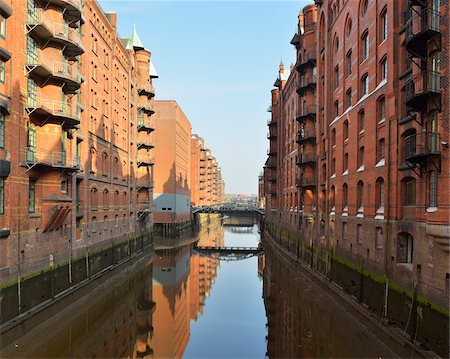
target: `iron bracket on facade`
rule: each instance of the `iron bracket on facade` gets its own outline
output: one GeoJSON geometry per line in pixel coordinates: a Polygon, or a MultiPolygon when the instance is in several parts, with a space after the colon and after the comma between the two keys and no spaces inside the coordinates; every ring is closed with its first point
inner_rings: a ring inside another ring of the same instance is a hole
{"type": "Polygon", "coordinates": [[[416,165],[406,160],[405,163],[418,177],[422,177],[422,173],[423,171],[421,166],[419,167],[416,165]]]}
{"type": "Polygon", "coordinates": [[[149,214],[150,212],[150,210],[148,209],[144,209],[146,210],[140,211],[138,209],[137,216],[138,216],[137,220],[139,221],[149,214]]]}

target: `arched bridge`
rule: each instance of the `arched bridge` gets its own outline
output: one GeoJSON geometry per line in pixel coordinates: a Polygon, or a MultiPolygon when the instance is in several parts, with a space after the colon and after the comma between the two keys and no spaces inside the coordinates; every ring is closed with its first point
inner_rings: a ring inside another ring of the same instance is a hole
{"type": "Polygon", "coordinates": [[[235,215],[263,215],[264,213],[263,209],[257,208],[249,208],[245,209],[230,207],[200,207],[202,208],[197,208],[192,211],[193,214],[206,213],[214,213],[232,216],[235,215]]]}
{"type": "Polygon", "coordinates": [[[255,256],[263,255],[264,251],[261,246],[255,247],[220,247],[200,246],[194,245],[193,250],[203,256],[206,256],[218,260],[233,261],[246,259],[255,256]]]}

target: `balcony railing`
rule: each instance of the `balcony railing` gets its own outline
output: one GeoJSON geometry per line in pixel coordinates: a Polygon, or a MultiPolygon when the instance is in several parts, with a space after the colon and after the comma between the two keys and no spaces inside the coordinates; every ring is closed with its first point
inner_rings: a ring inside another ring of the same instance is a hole
{"type": "Polygon", "coordinates": [[[302,165],[315,163],[316,161],[316,155],[313,153],[304,153],[299,156],[297,161],[297,165],[302,165]]]}
{"type": "Polygon", "coordinates": [[[67,129],[76,127],[80,122],[79,113],[77,106],[73,106],[70,102],[57,101],[48,99],[39,94],[33,93],[29,93],[27,99],[26,110],[29,116],[30,116],[39,124],[43,125],[48,122],[56,123],[60,124],[64,123],[64,128],[67,129]]]}
{"type": "Polygon", "coordinates": [[[304,94],[307,89],[310,88],[312,89],[315,88],[316,82],[316,75],[312,73],[309,73],[305,75],[302,75],[300,79],[299,84],[297,87],[297,92],[300,96],[304,94]]]}
{"type": "Polygon", "coordinates": [[[82,54],[84,50],[81,39],[80,33],[77,28],[72,28],[66,24],[54,22],[46,16],[44,9],[40,8],[35,11],[28,13],[27,20],[27,25],[28,31],[45,40],[52,40],[58,42],[63,42],[65,46],[65,50],[70,52],[70,55],[74,56],[82,54]]]}
{"type": "Polygon", "coordinates": [[[301,123],[305,122],[307,118],[314,120],[316,116],[316,105],[308,105],[303,107],[301,113],[297,116],[296,120],[301,123]]]}
{"type": "Polygon", "coordinates": [[[154,159],[149,156],[141,155],[138,157],[137,166],[140,167],[146,167],[153,166],[154,164],[154,159]]]}
{"type": "Polygon", "coordinates": [[[440,96],[441,88],[440,73],[432,70],[425,70],[406,80],[405,83],[405,92],[406,104],[410,107],[422,113],[426,111],[429,99],[433,99],[437,96],[440,96]]]}
{"type": "Polygon", "coordinates": [[[316,186],[317,184],[317,178],[316,180],[315,176],[309,175],[311,176],[305,175],[303,175],[298,178],[297,177],[296,183],[297,187],[306,188],[311,188],[316,186]]]}
{"type": "Polygon", "coordinates": [[[315,66],[316,64],[316,58],[315,54],[307,54],[298,62],[297,67],[297,71],[302,74],[303,73],[304,73],[307,67],[310,66],[315,66]]]}
{"type": "MultiPolygon", "coordinates": [[[[406,43],[406,47],[409,52],[416,57],[425,58],[428,50],[428,41],[440,33],[440,15],[439,11],[428,8],[426,8],[417,12],[413,11],[413,15],[408,20],[405,25],[406,43]]],[[[440,41],[435,43],[440,46],[440,41]]]]}
{"type": "Polygon", "coordinates": [[[429,156],[440,155],[439,144],[440,146],[439,133],[423,132],[418,134],[414,134],[406,137],[404,143],[404,158],[408,161],[414,163],[419,162],[425,160],[429,156]]]}
{"type": "Polygon", "coordinates": [[[144,95],[150,98],[155,96],[155,92],[153,87],[152,84],[148,83],[139,83],[138,86],[138,92],[140,95],[144,95]]]}
{"type": "Polygon", "coordinates": [[[140,179],[136,179],[136,186],[141,189],[142,188],[152,188],[153,186],[153,181],[149,178],[138,178],[140,179]]]}
{"type": "Polygon", "coordinates": [[[28,72],[44,79],[54,78],[65,83],[65,89],[67,93],[67,86],[69,86],[70,92],[74,92],[79,89],[82,81],[82,76],[78,68],[77,63],[72,64],[65,62],[50,60],[41,52],[37,58],[31,56],[27,56],[26,68],[28,72]]]}
{"type": "Polygon", "coordinates": [[[138,149],[143,148],[147,149],[154,148],[155,146],[154,142],[147,138],[142,138],[144,139],[138,139],[137,141],[137,145],[138,149]]]}
{"type": "Polygon", "coordinates": [[[143,131],[150,132],[154,130],[154,128],[152,125],[150,120],[146,118],[148,117],[143,115],[138,115],[137,124],[137,130],[139,131],[143,131]]]}
{"type": "Polygon", "coordinates": [[[301,144],[302,143],[306,141],[310,141],[315,142],[316,135],[314,129],[307,128],[309,129],[300,129],[297,135],[297,143],[301,144]]]}
{"type": "Polygon", "coordinates": [[[38,149],[34,147],[26,147],[25,152],[25,160],[26,164],[31,166],[38,165],[42,165],[50,167],[59,168],[63,168],[77,170],[81,168],[81,162],[79,156],[69,157],[66,152],[51,151],[44,149],[38,149]]]}

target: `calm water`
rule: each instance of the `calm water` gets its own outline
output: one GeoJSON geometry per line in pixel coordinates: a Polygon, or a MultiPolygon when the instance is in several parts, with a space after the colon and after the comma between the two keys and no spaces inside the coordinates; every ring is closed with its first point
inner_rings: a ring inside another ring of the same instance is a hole
{"type": "MultiPolygon", "coordinates": [[[[70,303],[65,303],[60,311],[48,310],[47,319],[30,331],[17,328],[8,335],[8,342],[2,350],[1,357],[96,357],[169,358],[174,357],[197,358],[240,358],[289,357],[396,357],[394,353],[380,342],[351,316],[303,275],[292,272],[271,253],[267,252],[265,257],[254,257],[238,261],[225,261],[199,255],[188,245],[158,251],[129,265],[116,276],[101,280],[89,293],[70,303]]],[[[258,246],[260,238],[257,228],[224,227],[217,224],[199,234],[200,245],[258,246]]]]}

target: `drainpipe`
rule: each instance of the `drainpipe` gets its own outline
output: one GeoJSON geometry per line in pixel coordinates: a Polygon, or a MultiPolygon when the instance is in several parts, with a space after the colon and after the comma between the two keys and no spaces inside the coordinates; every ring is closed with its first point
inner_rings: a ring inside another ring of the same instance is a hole
{"type": "Polygon", "coordinates": [[[389,282],[390,260],[391,254],[390,227],[390,197],[391,189],[390,183],[391,173],[390,169],[391,159],[391,154],[390,150],[391,142],[391,121],[388,121],[388,138],[387,149],[388,147],[387,156],[387,183],[386,190],[387,195],[386,206],[386,222],[385,260],[385,279],[386,283],[385,288],[385,293],[383,314],[383,318],[387,318],[388,310],[388,304],[389,282]]]}

